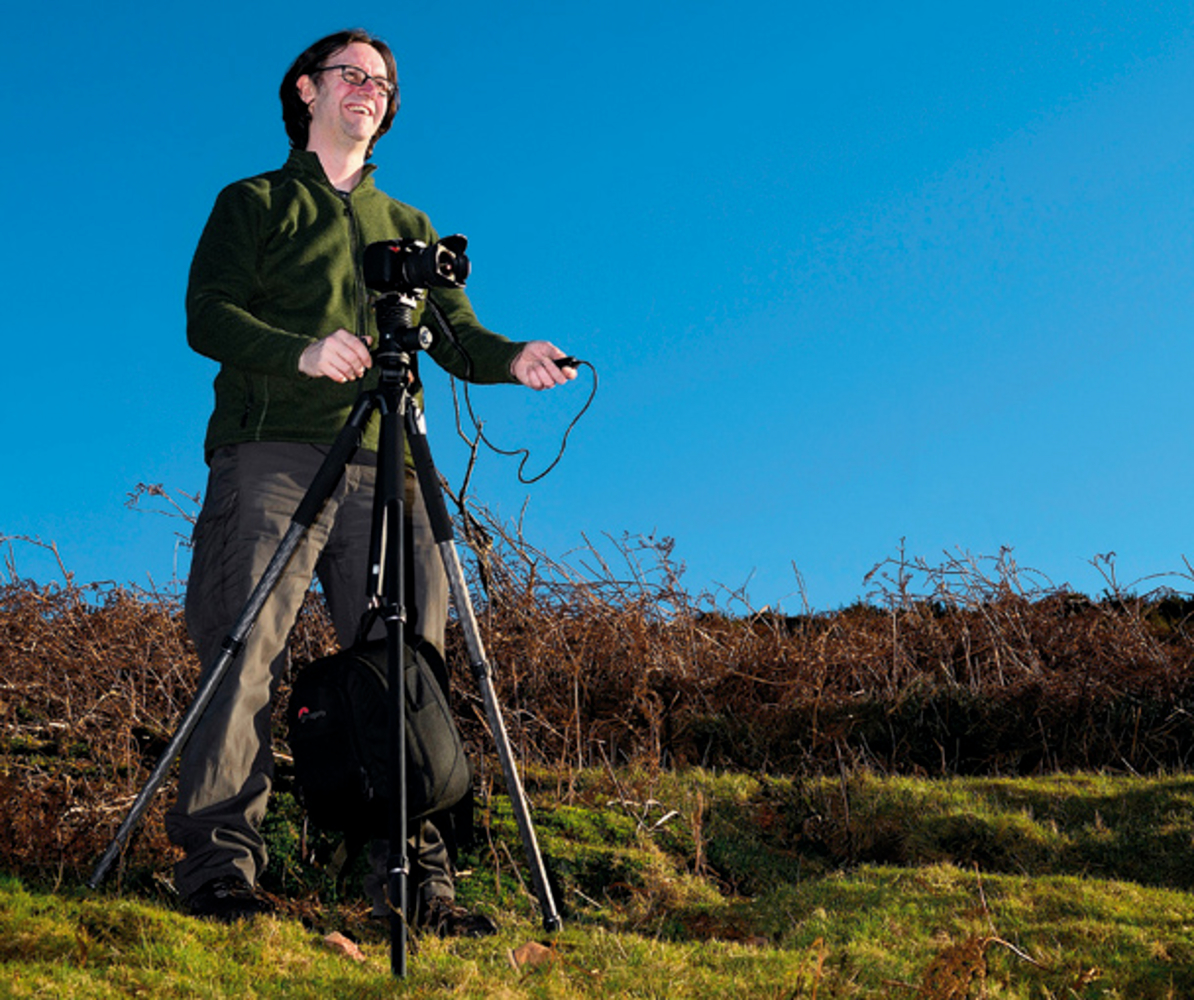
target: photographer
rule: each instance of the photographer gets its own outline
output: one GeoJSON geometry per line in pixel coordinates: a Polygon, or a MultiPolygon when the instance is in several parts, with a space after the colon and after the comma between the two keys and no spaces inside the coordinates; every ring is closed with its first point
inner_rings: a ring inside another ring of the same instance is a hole
{"type": "MultiPolygon", "coordinates": [[[[220,364],[205,449],[211,475],[198,521],[186,601],[186,625],[206,669],[290,524],[290,519],[362,388],[377,384],[370,348],[379,340],[362,277],[361,251],[372,242],[412,238],[431,244],[438,238],[425,215],[377,190],[367,160],[392,121],[399,104],[395,59],[385,43],[362,31],[345,31],[321,39],[296,58],[279,91],[292,150],[283,168],[235,183],[221,191],[194,254],[187,296],[188,343],[220,364]]],[[[375,414],[352,461],[268,599],[245,645],[199,723],[181,759],[178,796],[165,821],[171,840],[186,852],[176,868],[176,885],[194,914],[232,921],[270,908],[254,890],[268,855],[259,832],[272,782],[270,706],[285,664],[285,645],[313,576],[318,576],[341,646],[352,643],[364,610],[378,430],[375,414]]],[[[480,383],[516,382],[536,390],[560,385],[577,374],[553,363],[565,354],[545,340],[516,344],[480,326],[463,290],[430,290],[472,362],[438,336],[429,353],[445,369],[480,383]]],[[[409,460],[406,479],[407,632],[442,654],[449,593],[409,460]]],[[[416,921],[440,934],[492,934],[493,924],[456,906],[447,849],[435,827],[424,820],[412,834],[413,857],[423,877],[415,884],[416,921]]]]}

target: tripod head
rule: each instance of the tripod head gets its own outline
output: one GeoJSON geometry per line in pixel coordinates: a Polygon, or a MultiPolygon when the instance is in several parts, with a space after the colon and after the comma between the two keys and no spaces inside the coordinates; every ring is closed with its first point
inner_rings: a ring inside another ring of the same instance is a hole
{"type": "Polygon", "coordinates": [[[410,353],[430,348],[433,338],[427,326],[414,326],[413,313],[419,302],[417,294],[392,292],[381,296],[374,301],[374,306],[380,338],[375,358],[384,373],[394,366],[410,367],[410,353]]]}

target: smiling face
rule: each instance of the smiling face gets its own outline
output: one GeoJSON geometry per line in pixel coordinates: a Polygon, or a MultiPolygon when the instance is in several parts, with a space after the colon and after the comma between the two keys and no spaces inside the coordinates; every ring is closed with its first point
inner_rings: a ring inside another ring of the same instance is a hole
{"type": "MultiPolygon", "coordinates": [[[[357,87],[342,79],[341,70],[333,69],[299,77],[296,84],[301,98],[311,112],[307,149],[312,150],[333,146],[341,148],[367,147],[381,124],[390,100],[371,79],[357,87]]],[[[358,67],[371,77],[388,79],[386,63],[381,54],[369,44],[354,42],[324,60],[324,66],[347,65],[358,67]]]]}

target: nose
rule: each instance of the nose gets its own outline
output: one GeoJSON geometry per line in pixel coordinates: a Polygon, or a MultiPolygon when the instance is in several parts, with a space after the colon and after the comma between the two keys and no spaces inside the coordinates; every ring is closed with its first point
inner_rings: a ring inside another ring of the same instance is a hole
{"type": "Polygon", "coordinates": [[[356,89],[361,90],[367,90],[384,99],[386,96],[379,82],[374,78],[370,77],[357,86],[356,89]]]}

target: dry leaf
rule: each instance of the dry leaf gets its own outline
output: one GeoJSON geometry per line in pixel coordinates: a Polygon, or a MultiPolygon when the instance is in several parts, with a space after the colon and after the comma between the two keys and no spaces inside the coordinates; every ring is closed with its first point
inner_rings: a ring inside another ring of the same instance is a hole
{"type": "Polygon", "coordinates": [[[509,952],[510,959],[516,969],[521,969],[527,966],[536,967],[552,961],[556,954],[552,949],[536,942],[530,941],[509,952]]]}
{"type": "Polygon", "coordinates": [[[357,944],[339,932],[333,932],[323,938],[324,944],[331,949],[358,963],[366,962],[366,957],[361,951],[357,944]]]}

